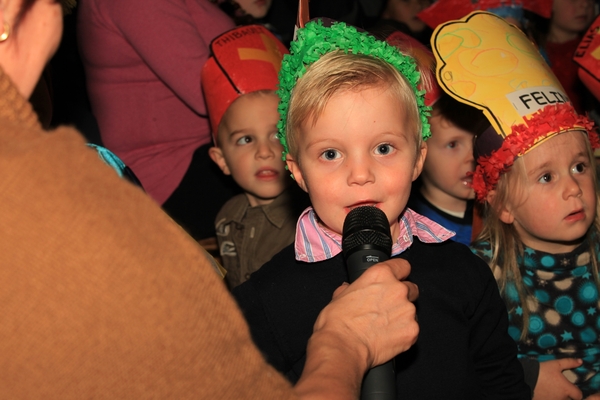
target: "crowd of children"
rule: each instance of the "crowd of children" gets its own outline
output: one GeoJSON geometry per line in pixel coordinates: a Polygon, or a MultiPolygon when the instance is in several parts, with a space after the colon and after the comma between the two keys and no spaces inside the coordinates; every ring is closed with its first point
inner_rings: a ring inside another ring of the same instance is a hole
{"type": "MultiPolygon", "coordinates": [[[[306,345],[317,314],[327,304],[335,288],[348,279],[341,251],[342,227],[347,212],[359,206],[375,206],[386,212],[394,243],[391,256],[407,259],[412,265],[411,281],[421,288],[417,304],[420,338],[410,350],[396,357],[396,385],[405,398],[590,398],[600,397],[600,312],[598,293],[598,246],[597,183],[592,147],[599,144],[592,122],[581,114],[582,105],[571,84],[565,88],[558,61],[550,67],[526,35],[495,14],[479,12],[437,25],[430,43],[436,59],[435,78],[423,58],[424,49],[407,41],[386,43],[343,23],[325,20],[312,21],[298,31],[289,53],[266,29],[235,30],[215,40],[219,46],[202,75],[215,139],[211,157],[226,175],[231,175],[245,192],[229,201],[215,219],[220,251],[232,290],[249,324],[253,338],[269,362],[295,383],[303,369],[306,345]],[[228,70],[227,51],[240,56],[242,50],[263,48],[240,39],[244,36],[264,41],[272,68],[228,70]],[[473,218],[483,220],[482,229],[474,228],[473,218]],[[230,99],[221,89],[233,84],[230,99]],[[477,60],[466,66],[459,60],[477,60]],[[307,192],[310,202],[296,190],[307,192]],[[507,92],[500,100],[494,93],[507,92]]],[[[578,39],[592,19],[586,14],[572,34],[578,39]]],[[[509,9],[514,24],[526,30],[527,18],[509,9]]],[[[549,21],[552,33],[565,17],[554,15],[549,21]]],[[[556,0],[555,8],[585,8],[587,4],[567,6],[556,0]]],[[[377,37],[390,35],[376,26],[377,37]]]]}
{"type": "Polygon", "coordinates": [[[202,86],[213,137],[210,159],[243,190],[224,204],[214,220],[220,260],[227,273],[225,279],[246,318],[254,340],[269,363],[295,383],[302,373],[308,340],[319,312],[328,304],[335,289],[348,279],[341,246],[345,216],[354,208],[373,205],[386,213],[393,241],[391,256],[409,260],[412,270],[409,280],[420,287],[416,304],[420,335],[415,346],[395,358],[396,385],[402,398],[501,399],[600,399],[600,300],[599,296],[600,224],[595,151],[600,145],[594,123],[587,115],[598,115],[598,102],[580,81],[573,55],[598,9],[594,0],[512,1],[388,0],[370,32],[325,17],[301,23],[288,50],[266,18],[272,1],[211,0],[232,16],[239,26],[216,37],[210,45],[210,56],[202,71],[202,86]],[[381,40],[398,30],[420,42],[381,40]]]}

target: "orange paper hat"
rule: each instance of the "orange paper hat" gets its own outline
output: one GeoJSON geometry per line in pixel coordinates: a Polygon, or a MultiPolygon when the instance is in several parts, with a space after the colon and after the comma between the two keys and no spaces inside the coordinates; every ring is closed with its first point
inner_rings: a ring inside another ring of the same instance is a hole
{"type": "Polygon", "coordinates": [[[417,87],[421,90],[425,90],[425,106],[432,106],[441,97],[441,90],[434,75],[435,67],[435,59],[431,51],[418,41],[412,37],[400,31],[395,31],[386,37],[386,42],[396,47],[401,51],[413,57],[417,63],[423,70],[421,71],[422,77],[421,81],[417,87]]]}
{"type": "Polygon", "coordinates": [[[419,13],[417,16],[431,28],[434,29],[441,24],[451,20],[455,20],[463,17],[474,11],[488,11],[504,18],[511,17],[520,20],[523,9],[533,12],[545,18],[550,18],[552,10],[552,0],[445,0],[438,0],[429,7],[419,13]]]}
{"type": "Polygon", "coordinates": [[[492,125],[490,129],[476,136],[474,148],[477,155],[477,166],[473,176],[473,187],[479,200],[484,200],[488,192],[495,187],[501,175],[511,167],[515,159],[552,136],[570,130],[585,130],[595,147],[598,141],[596,134],[591,132],[594,124],[585,117],[577,114],[559,82],[534,45],[521,31],[498,16],[487,12],[473,12],[462,19],[445,23],[439,26],[432,35],[432,48],[437,61],[436,75],[441,88],[458,101],[482,110],[492,125]]]}
{"type": "Polygon", "coordinates": [[[214,39],[211,44],[212,55],[203,67],[201,75],[202,87],[206,102],[214,141],[217,145],[217,132],[219,124],[227,108],[241,95],[261,90],[276,90],[278,85],[278,75],[283,57],[288,51],[284,45],[267,29],[260,25],[249,25],[235,28],[214,39]]]}
{"type": "Polygon", "coordinates": [[[597,99],[600,100],[600,16],[598,16],[583,38],[576,51],[573,60],[579,65],[579,69],[578,73],[581,80],[597,99]]]}

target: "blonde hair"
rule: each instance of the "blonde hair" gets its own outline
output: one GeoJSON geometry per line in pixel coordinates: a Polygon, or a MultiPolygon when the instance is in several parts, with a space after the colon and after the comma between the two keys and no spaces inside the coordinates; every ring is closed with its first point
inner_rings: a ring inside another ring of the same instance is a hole
{"type": "MultiPolygon", "coordinates": [[[[527,300],[535,297],[529,292],[523,283],[523,279],[518,262],[518,257],[524,257],[524,245],[513,225],[502,222],[499,217],[499,212],[510,200],[524,191],[523,184],[527,178],[527,172],[524,165],[523,157],[519,157],[508,172],[502,174],[495,189],[495,194],[491,204],[486,202],[484,206],[484,226],[482,231],[475,242],[487,241],[493,250],[489,264],[498,283],[500,292],[505,301],[509,312],[514,310],[515,305],[509,303],[508,295],[509,285],[513,283],[522,309],[522,326],[520,339],[524,340],[528,332],[530,309],[527,300]]],[[[596,283],[600,284],[598,276],[598,262],[595,255],[596,251],[591,236],[600,234],[600,200],[595,161],[589,141],[585,140],[596,194],[596,211],[595,218],[586,235],[592,260],[592,271],[596,283]]]]}
{"type": "Polygon", "coordinates": [[[420,149],[422,142],[421,130],[422,126],[415,93],[406,78],[391,64],[381,59],[360,54],[353,54],[342,51],[334,51],[323,56],[308,67],[306,72],[298,81],[290,97],[289,110],[287,117],[286,135],[290,153],[294,158],[298,157],[297,135],[304,124],[314,125],[333,95],[342,91],[359,90],[376,87],[384,87],[390,89],[405,108],[410,130],[414,132],[417,147],[416,152],[420,149]]]}

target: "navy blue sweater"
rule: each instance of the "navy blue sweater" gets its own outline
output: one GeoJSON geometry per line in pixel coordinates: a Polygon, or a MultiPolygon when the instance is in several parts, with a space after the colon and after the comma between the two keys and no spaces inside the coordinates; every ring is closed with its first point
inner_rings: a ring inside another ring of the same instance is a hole
{"type": "MultiPolygon", "coordinates": [[[[515,343],[508,335],[506,308],[498,293],[497,285],[488,266],[465,246],[451,241],[438,244],[424,244],[415,237],[413,246],[399,256],[409,261],[412,269],[409,279],[419,286],[420,295],[416,303],[420,333],[416,344],[409,351],[396,356],[397,388],[398,399],[529,399],[532,394],[523,379],[523,370],[516,357],[517,351],[515,343]]],[[[294,256],[294,246],[290,245],[252,275],[248,281],[234,289],[233,293],[247,320],[254,340],[269,362],[293,383],[297,381],[304,366],[306,346],[318,314],[329,302],[335,289],[349,278],[341,254],[329,260],[315,263],[297,262],[294,256]]]]}

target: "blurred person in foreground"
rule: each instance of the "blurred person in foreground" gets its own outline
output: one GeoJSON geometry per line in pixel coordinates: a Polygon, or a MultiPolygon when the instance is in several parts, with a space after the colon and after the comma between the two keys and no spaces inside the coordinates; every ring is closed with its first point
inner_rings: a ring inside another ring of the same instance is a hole
{"type": "Polygon", "coordinates": [[[73,128],[62,127],[48,133],[43,130],[28,100],[44,67],[58,46],[62,29],[61,3],[50,0],[1,0],[0,7],[0,165],[4,177],[0,183],[0,220],[5,234],[0,242],[0,301],[3,305],[0,329],[0,391],[4,398],[34,399],[194,398],[356,398],[364,372],[414,344],[418,330],[413,303],[418,291],[414,285],[397,281],[410,273],[409,263],[394,260],[374,266],[352,285],[341,285],[317,321],[308,348],[309,359],[302,380],[293,388],[267,364],[252,343],[246,325],[215,271],[212,259],[139,188],[121,178],[99,159],[95,151],[86,147],[84,138],[73,128]]]}

